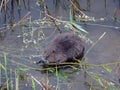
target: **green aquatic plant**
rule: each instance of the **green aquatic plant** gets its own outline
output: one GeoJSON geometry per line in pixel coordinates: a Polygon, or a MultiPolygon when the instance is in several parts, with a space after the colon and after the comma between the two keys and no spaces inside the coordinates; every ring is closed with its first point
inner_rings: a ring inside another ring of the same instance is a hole
{"type": "Polygon", "coordinates": [[[8,81],[9,81],[8,75],[8,71],[7,68],[8,70],[7,65],[7,60],[6,53],[4,53],[4,64],[5,68],[4,71],[5,69],[5,74],[6,80],[7,90],[9,90],[9,85],[8,81]]]}
{"type": "Polygon", "coordinates": [[[119,90],[119,88],[115,86],[115,84],[113,82],[106,80],[102,77],[101,77],[98,75],[92,72],[87,72],[87,73],[92,79],[96,81],[97,87],[93,84],[90,84],[90,89],[92,86],[92,90],[95,88],[101,89],[99,88],[106,90],[119,90]]]}
{"type": "Polygon", "coordinates": [[[79,25],[73,21],[73,18],[72,9],[70,9],[70,20],[69,24],[72,26],[85,33],[89,33],[79,25]]]}
{"type": "Polygon", "coordinates": [[[17,69],[15,72],[15,90],[19,90],[19,77],[17,69]]]}
{"type": "Polygon", "coordinates": [[[36,90],[35,82],[33,78],[32,80],[32,86],[33,90],[36,90]]]}

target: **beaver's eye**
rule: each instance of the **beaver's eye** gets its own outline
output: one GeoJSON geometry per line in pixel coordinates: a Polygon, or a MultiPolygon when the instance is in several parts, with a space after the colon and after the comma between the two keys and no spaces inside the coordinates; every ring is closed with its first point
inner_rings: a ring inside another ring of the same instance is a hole
{"type": "Polygon", "coordinates": [[[53,53],[55,53],[54,49],[52,52],[53,53]]]}

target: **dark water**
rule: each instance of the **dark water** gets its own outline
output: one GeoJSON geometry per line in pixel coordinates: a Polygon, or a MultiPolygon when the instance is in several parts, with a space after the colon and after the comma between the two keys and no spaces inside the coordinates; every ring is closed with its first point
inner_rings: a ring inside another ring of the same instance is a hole
{"type": "MultiPolygon", "coordinates": [[[[34,0],[32,0],[28,3],[26,0],[26,5],[22,4],[21,3],[21,7],[20,11],[16,8],[14,8],[14,10],[13,17],[10,17],[12,12],[11,8],[12,8],[10,3],[8,3],[8,12],[7,10],[8,16],[7,14],[5,18],[5,14],[2,10],[1,15],[1,20],[0,27],[1,25],[0,39],[1,37],[0,44],[0,51],[1,63],[3,63],[4,59],[3,54],[6,53],[8,63],[8,67],[12,68],[13,70],[19,68],[17,67],[25,66],[29,66],[27,73],[34,77],[35,78],[39,81],[41,81],[45,79],[49,79],[49,84],[55,86],[54,89],[58,86],[58,90],[89,90],[89,85],[85,85],[84,82],[85,82],[84,73],[80,70],[77,71],[70,74],[67,74],[67,79],[59,77],[57,77],[53,74],[42,73],[39,71],[31,69],[34,68],[40,68],[40,66],[33,63],[34,61],[38,61],[40,60],[43,49],[47,44],[49,40],[53,38],[55,34],[59,32],[55,27],[46,26],[42,27],[42,25],[38,24],[28,24],[27,21],[31,21],[35,22],[34,20],[42,19],[44,17],[41,13],[43,9],[43,7],[41,6],[37,6],[34,0]],[[24,21],[23,25],[19,25],[14,28],[14,32],[7,28],[7,30],[4,25],[4,24],[8,24],[11,22],[15,22],[17,23],[26,13],[31,12],[30,16],[28,20],[24,21]]],[[[99,65],[102,64],[113,63],[119,61],[120,61],[120,23],[119,19],[120,17],[119,0],[79,0],[81,8],[85,9],[86,11],[82,11],[87,15],[93,17],[97,20],[95,22],[91,21],[84,23],[79,23],[85,30],[89,32],[87,36],[93,43],[93,44],[87,43],[85,41],[86,51],[84,52],[87,52],[94,43],[98,40],[98,41],[93,47],[86,55],[85,57],[88,63],[91,64],[95,64],[99,65]],[[118,21],[114,21],[114,11],[116,7],[118,10],[118,16],[117,14],[118,21]],[[90,1],[90,6],[87,5],[87,1],[90,1]],[[98,39],[104,34],[104,35],[99,41],[98,39]],[[100,20],[100,18],[104,18],[104,20],[100,20]],[[89,11],[87,11],[88,8],[89,11]]],[[[56,18],[61,16],[62,20],[68,20],[69,18],[69,2],[60,0],[59,4],[54,1],[56,0],[46,0],[48,7],[48,9],[51,14],[52,15],[56,17],[56,18]],[[55,2],[57,5],[55,7],[55,2]]],[[[90,72],[93,72],[106,80],[111,81],[118,85],[119,85],[118,81],[119,75],[112,74],[107,72],[103,69],[100,67],[90,68],[90,72]]],[[[25,86],[25,82],[21,82],[20,84],[21,86],[20,90],[32,90],[31,86],[25,86]]],[[[41,90],[41,87],[37,82],[36,85],[37,90],[41,90]]],[[[93,81],[93,85],[95,81],[94,81],[88,78],[87,80],[88,82],[92,82],[93,81]]],[[[110,65],[110,67],[114,68],[117,66],[115,65],[110,65]]],[[[13,7],[17,7],[16,2],[15,2],[13,7]]],[[[27,83],[31,82],[28,77],[27,83]]],[[[62,25],[63,29],[65,32],[65,29],[62,25]]],[[[99,88],[98,90],[104,90],[100,88],[99,88]]],[[[3,74],[1,78],[3,78],[4,74],[3,74]]],[[[20,2],[23,3],[24,0],[20,2]]],[[[67,72],[70,70],[66,70],[67,72]]]]}

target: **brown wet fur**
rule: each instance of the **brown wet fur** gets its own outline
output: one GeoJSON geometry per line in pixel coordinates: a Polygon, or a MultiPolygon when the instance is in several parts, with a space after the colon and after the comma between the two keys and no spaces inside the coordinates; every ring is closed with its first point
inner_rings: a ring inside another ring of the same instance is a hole
{"type": "Polygon", "coordinates": [[[50,42],[46,48],[45,48],[43,56],[45,61],[47,64],[52,63],[60,64],[61,63],[66,62],[70,62],[74,59],[72,58],[81,59],[83,57],[84,53],[84,46],[82,41],[76,34],[70,33],[62,33],[57,35],[56,35],[54,39],[50,42]]]}

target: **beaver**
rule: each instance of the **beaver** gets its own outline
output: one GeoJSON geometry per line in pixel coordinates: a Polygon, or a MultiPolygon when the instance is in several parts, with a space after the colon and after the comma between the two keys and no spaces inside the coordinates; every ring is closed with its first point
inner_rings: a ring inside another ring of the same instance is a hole
{"type": "Polygon", "coordinates": [[[84,46],[82,41],[80,37],[75,34],[68,32],[70,33],[63,33],[57,34],[53,40],[52,39],[50,43],[48,43],[48,45],[44,50],[43,56],[45,63],[49,64],[50,63],[54,63],[59,64],[65,62],[72,62],[72,61],[74,58],[79,59],[81,59],[84,55],[84,46]]]}

